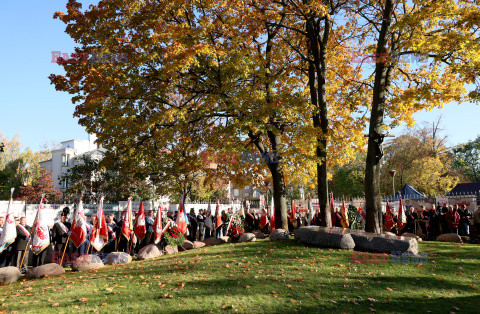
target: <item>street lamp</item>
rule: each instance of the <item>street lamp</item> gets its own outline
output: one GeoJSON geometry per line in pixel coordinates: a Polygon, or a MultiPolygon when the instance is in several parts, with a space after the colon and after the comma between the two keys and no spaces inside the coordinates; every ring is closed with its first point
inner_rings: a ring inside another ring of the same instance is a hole
{"type": "Polygon", "coordinates": [[[392,177],[393,193],[393,198],[395,195],[395,179],[394,179],[396,174],[396,170],[390,170],[389,173],[392,177]]]}

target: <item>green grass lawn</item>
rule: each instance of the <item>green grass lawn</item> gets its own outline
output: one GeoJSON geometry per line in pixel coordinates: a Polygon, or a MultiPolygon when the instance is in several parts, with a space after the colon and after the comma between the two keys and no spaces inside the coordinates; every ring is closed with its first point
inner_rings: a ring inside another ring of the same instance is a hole
{"type": "Polygon", "coordinates": [[[428,263],[393,263],[390,255],[384,263],[352,263],[352,251],[332,250],[305,246],[294,241],[276,242],[262,240],[253,243],[229,244],[193,250],[146,261],[135,261],[130,264],[118,266],[108,266],[97,271],[74,273],[68,271],[62,276],[33,280],[21,280],[9,286],[0,287],[0,309],[7,312],[97,312],[214,312],[233,311],[254,313],[259,312],[300,312],[325,311],[337,313],[378,312],[460,312],[471,313],[480,311],[480,246],[427,242],[420,243],[420,252],[428,254],[428,263]]]}

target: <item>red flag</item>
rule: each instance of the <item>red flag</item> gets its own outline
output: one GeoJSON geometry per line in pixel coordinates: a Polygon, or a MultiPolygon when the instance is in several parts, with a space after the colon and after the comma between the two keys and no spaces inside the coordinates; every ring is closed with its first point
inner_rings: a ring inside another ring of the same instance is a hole
{"type": "Polygon", "coordinates": [[[398,230],[402,230],[406,224],[406,220],[405,213],[404,214],[401,198],[399,198],[399,207],[397,220],[397,224],[398,230]]]}
{"type": "Polygon", "coordinates": [[[87,234],[86,227],[86,217],[84,213],[83,205],[82,200],[80,200],[73,222],[72,222],[70,239],[77,248],[84,242],[85,242],[87,234]]]}
{"type": "Polygon", "coordinates": [[[90,242],[93,247],[98,251],[99,251],[105,246],[108,241],[108,230],[105,219],[103,211],[103,201],[104,197],[102,196],[100,200],[95,221],[94,229],[91,235],[90,242]]]}
{"type": "Polygon", "coordinates": [[[154,243],[157,244],[159,243],[163,234],[162,230],[163,231],[162,215],[161,210],[163,209],[159,206],[158,210],[153,227],[153,228],[155,235],[154,239],[154,243]]]}
{"type": "Polygon", "coordinates": [[[184,206],[185,196],[183,196],[179,206],[178,213],[177,211],[176,223],[182,234],[185,234],[187,231],[187,223],[185,219],[184,206]]]}
{"type": "Polygon", "coordinates": [[[217,202],[215,216],[215,230],[223,224],[222,218],[220,212],[219,198],[217,198],[217,202]]]}
{"type": "Polygon", "coordinates": [[[333,194],[331,191],[330,196],[330,209],[333,214],[334,211],[334,203],[333,194]]]}
{"type": "Polygon", "coordinates": [[[128,240],[130,240],[133,222],[132,207],[132,197],[129,197],[128,200],[127,209],[125,215],[123,219],[123,223],[121,231],[122,235],[128,240]]]}
{"type": "Polygon", "coordinates": [[[134,230],[134,233],[141,242],[145,237],[146,232],[145,215],[143,203],[142,201],[140,204],[139,210],[137,214],[136,219],[134,230]]]}
{"type": "Polygon", "coordinates": [[[364,221],[366,220],[366,214],[363,210],[362,206],[361,204],[358,208],[358,210],[360,214],[364,221]]]}
{"type": "Polygon", "coordinates": [[[275,209],[273,196],[272,195],[270,210],[270,224],[271,230],[274,230],[275,228],[275,209]]]}
{"type": "Polygon", "coordinates": [[[385,224],[384,222],[385,228],[388,232],[389,231],[393,228],[394,224],[393,216],[389,205],[388,200],[387,199],[386,210],[385,224]]]}
{"type": "Polygon", "coordinates": [[[264,228],[269,222],[267,217],[267,213],[264,207],[262,207],[261,211],[262,209],[260,220],[260,228],[264,228]]]}
{"type": "Polygon", "coordinates": [[[341,216],[341,223],[344,228],[345,228],[349,227],[349,223],[348,214],[343,197],[342,199],[341,216]]]}

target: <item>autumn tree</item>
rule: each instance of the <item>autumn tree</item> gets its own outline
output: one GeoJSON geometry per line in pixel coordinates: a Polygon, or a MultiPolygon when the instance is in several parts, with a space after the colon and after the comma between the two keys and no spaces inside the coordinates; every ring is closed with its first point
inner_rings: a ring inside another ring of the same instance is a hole
{"type": "Polygon", "coordinates": [[[31,204],[38,203],[40,200],[43,193],[51,203],[57,203],[61,202],[62,194],[60,191],[55,190],[53,180],[51,176],[51,172],[48,173],[42,168],[40,172],[41,174],[39,178],[33,185],[23,186],[20,187],[18,193],[15,194],[15,197],[20,200],[23,200],[31,204]]]}
{"type": "Polygon", "coordinates": [[[480,135],[474,140],[473,140],[461,145],[453,150],[454,162],[454,167],[460,171],[466,178],[472,182],[480,182],[480,135]]]}
{"type": "Polygon", "coordinates": [[[366,230],[372,232],[382,232],[382,222],[380,180],[380,162],[383,154],[381,146],[385,136],[384,116],[392,120],[392,125],[397,125],[401,120],[413,125],[412,113],[424,109],[429,109],[453,101],[461,102],[465,100],[478,98],[478,93],[473,92],[467,93],[466,84],[475,82],[479,67],[478,47],[478,6],[466,1],[386,1],[359,1],[352,6],[352,11],[359,15],[359,22],[365,31],[360,41],[365,50],[361,52],[361,61],[374,60],[374,65],[365,82],[372,85],[372,96],[365,180],[365,190],[367,219],[366,230]],[[411,65],[407,56],[418,55],[420,63],[411,65]]]}

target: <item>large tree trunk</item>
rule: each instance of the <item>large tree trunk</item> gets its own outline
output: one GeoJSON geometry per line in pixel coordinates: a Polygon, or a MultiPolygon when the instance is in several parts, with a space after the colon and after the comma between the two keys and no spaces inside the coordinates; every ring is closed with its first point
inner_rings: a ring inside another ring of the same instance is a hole
{"type": "Polygon", "coordinates": [[[325,87],[326,83],[325,77],[326,73],[326,46],[328,42],[330,28],[328,19],[325,20],[325,27],[323,31],[323,39],[319,41],[319,33],[320,31],[316,25],[316,19],[312,16],[306,21],[306,30],[308,38],[307,45],[309,56],[309,65],[308,72],[311,101],[316,109],[312,116],[314,128],[321,129],[317,136],[316,157],[320,160],[317,163],[317,183],[320,212],[321,226],[332,227],[331,218],[331,210],[328,200],[327,155],[327,146],[328,142],[326,136],[328,133],[328,112],[325,87]]]}
{"type": "MultiPolygon", "coordinates": [[[[383,231],[383,220],[381,206],[380,177],[380,160],[382,156],[381,147],[383,140],[382,128],[384,115],[386,97],[386,93],[390,85],[391,72],[393,68],[392,64],[386,65],[387,60],[379,60],[376,64],[375,80],[374,84],[372,105],[369,130],[365,177],[366,218],[366,231],[379,233],[383,231]]],[[[376,50],[378,56],[386,55],[387,49],[387,37],[391,23],[393,8],[392,0],[386,0],[383,15],[383,19],[376,50]]]]}

